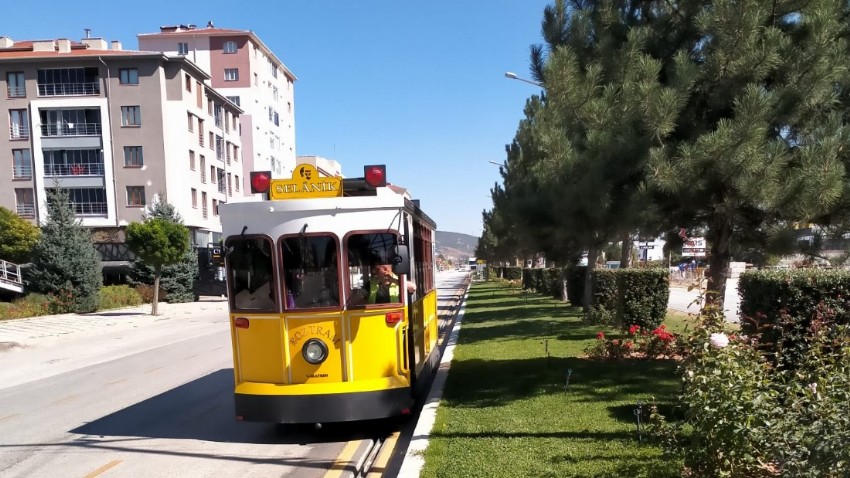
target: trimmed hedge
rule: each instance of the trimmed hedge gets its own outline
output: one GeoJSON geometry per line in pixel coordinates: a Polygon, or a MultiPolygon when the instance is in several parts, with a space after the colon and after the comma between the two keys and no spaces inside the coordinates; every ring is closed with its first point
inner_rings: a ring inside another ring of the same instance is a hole
{"type": "MultiPolygon", "coordinates": [[[[622,326],[637,324],[645,328],[655,328],[661,324],[666,315],[669,296],[669,275],[667,269],[595,269],[592,276],[593,292],[593,306],[596,310],[596,318],[615,320],[622,326]]],[[[568,297],[571,305],[579,307],[583,306],[586,266],[575,266],[565,269],[568,297]]]]}
{"type": "Polygon", "coordinates": [[[563,287],[562,286],[564,274],[562,269],[556,268],[543,269],[544,292],[554,298],[561,299],[563,287]]]}
{"type": "Polygon", "coordinates": [[[530,290],[534,289],[534,284],[533,269],[524,268],[522,271],[522,288],[526,290],[530,290]]]}
{"type": "Polygon", "coordinates": [[[518,267],[504,267],[503,278],[510,281],[517,280],[521,280],[523,276],[523,272],[522,268],[518,267]]]}
{"type": "Polygon", "coordinates": [[[779,354],[778,359],[791,366],[803,352],[803,341],[798,340],[810,325],[814,317],[826,318],[833,324],[850,324],[850,271],[829,271],[809,269],[792,271],[750,271],[741,275],[739,285],[741,300],[742,331],[746,334],[762,333],[761,345],[770,351],[779,354]]]}

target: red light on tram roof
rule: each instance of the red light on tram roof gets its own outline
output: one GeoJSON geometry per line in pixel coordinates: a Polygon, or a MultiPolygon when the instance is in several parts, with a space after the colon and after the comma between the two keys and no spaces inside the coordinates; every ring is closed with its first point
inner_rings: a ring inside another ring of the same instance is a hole
{"type": "Polygon", "coordinates": [[[249,319],[242,317],[238,317],[234,319],[234,325],[237,329],[238,328],[248,329],[250,325],[249,319]]]}
{"type": "Polygon", "coordinates": [[[386,169],[385,165],[370,165],[364,167],[364,178],[367,185],[373,188],[386,186],[386,169]]]}
{"type": "Polygon", "coordinates": [[[271,171],[258,171],[256,172],[251,172],[250,174],[251,194],[263,193],[268,192],[271,179],[271,171]]]}
{"type": "Polygon", "coordinates": [[[402,313],[400,312],[390,312],[385,315],[385,320],[387,325],[393,325],[401,321],[402,319],[402,313]]]}

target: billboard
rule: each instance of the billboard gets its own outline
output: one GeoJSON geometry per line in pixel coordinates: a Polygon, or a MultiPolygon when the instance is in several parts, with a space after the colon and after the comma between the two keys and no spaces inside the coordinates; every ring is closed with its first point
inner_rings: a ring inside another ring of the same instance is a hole
{"type": "Polygon", "coordinates": [[[707,250],[705,238],[701,237],[690,237],[684,241],[682,249],[682,256],[691,257],[705,257],[707,250]]]}

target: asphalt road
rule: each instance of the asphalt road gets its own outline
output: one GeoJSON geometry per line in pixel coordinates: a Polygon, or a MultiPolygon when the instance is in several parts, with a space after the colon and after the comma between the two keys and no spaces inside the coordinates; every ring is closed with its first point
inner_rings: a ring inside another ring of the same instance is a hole
{"type": "MultiPolygon", "coordinates": [[[[65,316],[0,323],[0,343],[7,344],[0,354],[0,477],[173,477],[262,477],[275,476],[322,477],[331,468],[347,444],[374,431],[374,423],[326,427],[320,432],[308,427],[277,427],[273,425],[235,422],[233,415],[233,381],[231,348],[225,301],[167,305],[158,318],[145,315],[146,309],[87,316],[65,316]]],[[[442,317],[458,298],[452,286],[466,274],[450,272],[438,274],[438,299],[442,317]]]]}

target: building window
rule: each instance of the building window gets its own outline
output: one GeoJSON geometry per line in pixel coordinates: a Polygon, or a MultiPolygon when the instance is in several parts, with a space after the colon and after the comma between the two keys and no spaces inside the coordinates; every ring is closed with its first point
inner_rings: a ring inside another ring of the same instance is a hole
{"type": "Polygon", "coordinates": [[[144,165],[143,158],[142,146],[124,146],[124,153],[125,167],[141,167],[144,165]]]}
{"type": "Polygon", "coordinates": [[[64,190],[68,192],[71,204],[76,216],[106,216],[108,212],[108,206],[105,188],[70,188],[64,190]]]}
{"type": "Polygon", "coordinates": [[[206,168],[205,157],[202,155],[200,155],[200,177],[201,183],[206,183],[206,168]]]}
{"type": "Polygon", "coordinates": [[[189,74],[185,74],[185,87],[187,92],[191,92],[192,90],[192,79],[190,75],[189,74]]]}
{"type": "Polygon", "coordinates": [[[228,196],[232,196],[232,178],[231,173],[227,173],[227,184],[228,196]]]}
{"type": "Polygon", "coordinates": [[[195,152],[191,150],[189,152],[189,162],[190,170],[194,170],[196,169],[195,158],[195,152]]]}
{"type": "Polygon", "coordinates": [[[228,68],[224,69],[224,80],[227,81],[238,81],[239,79],[239,75],[238,68],[228,68]]]}
{"type": "Polygon", "coordinates": [[[189,132],[193,132],[194,130],[194,117],[192,113],[188,113],[188,130],[189,132]]]}
{"type": "Polygon", "coordinates": [[[258,74],[256,73],[255,72],[253,76],[254,78],[254,86],[258,86],[258,74]]]}
{"type": "Polygon", "coordinates": [[[141,122],[140,107],[138,106],[121,106],[122,120],[122,126],[140,126],[141,122]]]}
{"type": "Polygon", "coordinates": [[[101,176],[105,174],[103,158],[100,149],[42,149],[43,158],[44,174],[45,177],[79,176],[101,176]]]}
{"type": "Polygon", "coordinates": [[[25,97],[26,95],[24,72],[8,72],[6,76],[7,84],[7,95],[9,98],[20,97],[25,97]]]}
{"type": "Polygon", "coordinates": [[[203,107],[203,89],[200,82],[196,82],[196,97],[197,107],[200,109],[204,108],[203,107]]]}
{"type": "Polygon", "coordinates": [[[12,149],[13,161],[13,179],[32,179],[32,167],[30,149],[12,149]]]}
{"type": "Polygon", "coordinates": [[[127,186],[127,207],[141,207],[145,206],[145,191],[144,186],[127,186]]]}
{"type": "Polygon", "coordinates": [[[241,106],[240,101],[241,101],[240,96],[227,96],[226,98],[233,103],[238,106],[241,106]]]}
{"type": "Polygon", "coordinates": [[[138,68],[123,68],[119,70],[119,80],[120,84],[129,85],[138,85],[139,82],[138,77],[138,68]]]}
{"type": "Polygon", "coordinates": [[[218,205],[219,203],[217,199],[213,199],[212,202],[212,208],[213,214],[214,216],[218,216],[218,205]]]}
{"type": "Polygon", "coordinates": [[[212,184],[216,184],[216,170],[215,166],[210,165],[210,180],[212,184]]]}
{"type": "Polygon", "coordinates": [[[28,113],[26,109],[15,109],[10,111],[10,139],[28,139],[30,136],[29,130],[28,113]]]}
{"type": "Polygon", "coordinates": [[[225,41],[223,47],[223,53],[228,54],[233,54],[237,53],[237,45],[236,41],[228,40],[230,41],[225,41]]]}
{"type": "Polygon", "coordinates": [[[202,217],[205,219],[209,218],[208,217],[207,200],[207,195],[206,191],[201,193],[202,211],[202,217]]]}
{"type": "Polygon", "coordinates": [[[204,121],[199,118],[198,119],[198,128],[199,142],[199,146],[203,147],[204,145],[204,121]]]}
{"type": "Polygon", "coordinates": [[[238,193],[240,190],[240,179],[238,175],[235,175],[235,189],[238,193]]]}
{"type": "Polygon", "coordinates": [[[197,209],[197,191],[195,188],[191,188],[191,203],[193,208],[197,209]]]}
{"type": "Polygon", "coordinates": [[[187,42],[178,42],[177,47],[177,51],[178,55],[186,55],[189,53],[189,49],[188,44],[187,42]]]}
{"type": "Polygon", "coordinates": [[[32,188],[20,189],[15,188],[16,206],[16,212],[20,217],[31,218],[35,216],[35,209],[34,192],[32,188]]]}

